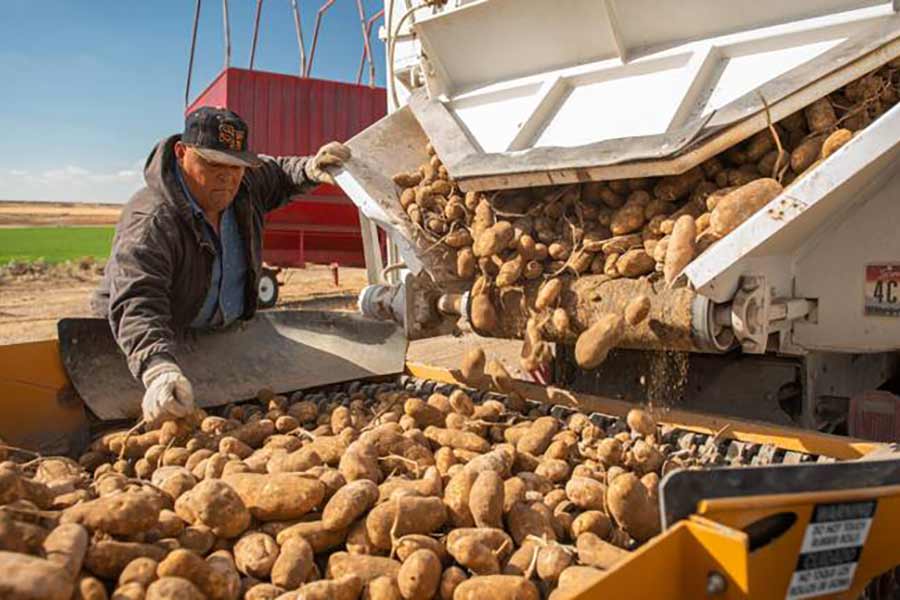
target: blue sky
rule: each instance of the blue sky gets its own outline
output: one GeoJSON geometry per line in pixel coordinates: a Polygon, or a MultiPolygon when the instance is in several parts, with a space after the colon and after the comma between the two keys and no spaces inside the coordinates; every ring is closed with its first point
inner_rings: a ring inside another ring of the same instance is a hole
{"type": "MultiPolygon", "coordinates": [[[[0,77],[3,107],[0,111],[0,200],[31,200],[124,202],[143,180],[140,171],[149,150],[158,139],[183,127],[184,90],[195,0],[1,0],[0,5],[0,77]]],[[[324,19],[312,76],[354,82],[363,44],[355,0],[337,0],[324,19]]],[[[289,0],[264,0],[255,69],[296,74],[300,65],[289,0]]],[[[221,0],[203,0],[192,84],[191,97],[195,96],[218,74],[224,62],[221,0]]],[[[247,67],[256,0],[229,0],[233,66],[247,67]]],[[[323,0],[299,0],[308,51],[316,12],[323,0]]],[[[372,35],[379,86],[384,84],[384,51],[378,36],[379,20],[372,35]]],[[[377,0],[363,0],[368,15],[374,14],[383,4],[377,0]]]]}

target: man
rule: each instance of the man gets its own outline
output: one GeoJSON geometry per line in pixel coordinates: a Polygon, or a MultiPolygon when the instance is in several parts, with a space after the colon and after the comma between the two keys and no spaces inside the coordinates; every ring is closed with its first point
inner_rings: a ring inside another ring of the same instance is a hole
{"type": "Polygon", "coordinates": [[[324,168],[338,166],[349,157],[349,149],[335,141],[325,146],[313,157],[262,157],[247,151],[248,127],[238,115],[226,109],[203,107],[186,116],[184,133],[164,139],[153,150],[145,163],[145,187],[138,191],[125,206],[116,229],[111,255],[102,281],[91,302],[95,313],[108,318],[115,340],[125,354],[130,370],[147,388],[141,406],[148,423],[186,415],[194,409],[193,389],[174,359],[176,343],[190,329],[219,329],[253,316],[257,306],[257,285],[261,270],[264,214],[285,204],[290,197],[322,183],[334,183],[324,168]]]}

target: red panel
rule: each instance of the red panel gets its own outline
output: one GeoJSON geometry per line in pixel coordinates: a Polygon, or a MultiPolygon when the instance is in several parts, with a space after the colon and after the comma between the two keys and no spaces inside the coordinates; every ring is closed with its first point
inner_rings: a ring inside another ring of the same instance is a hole
{"type": "MultiPolygon", "coordinates": [[[[272,155],[311,155],[327,141],[348,139],[383,116],[386,111],[385,89],[260,71],[231,68],[222,72],[190,106],[188,111],[204,105],[225,106],[239,114],[248,124],[250,132],[249,142],[251,150],[272,155]]],[[[364,266],[357,210],[338,188],[323,185],[299,200],[268,215],[264,242],[264,259],[271,264],[281,266],[302,266],[302,262],[336,262],[350,266],[364,266]]]]}

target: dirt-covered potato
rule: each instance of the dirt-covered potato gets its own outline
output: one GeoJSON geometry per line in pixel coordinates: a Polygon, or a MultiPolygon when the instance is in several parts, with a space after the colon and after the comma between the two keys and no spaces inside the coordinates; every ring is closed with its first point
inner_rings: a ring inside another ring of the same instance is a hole
{"type": "Polygon", "coordinates": [[[245,531],[250,523],[250,513],[242,499],[231,486],[220,480],[203,480],[190,490],[181,495],[175,502],[175,513],[187,522],[193,524],[200,524],[210,528],[216,536],[226,538],[236,537],[245,531]]]}
{"type": "Polygon", "coordinates": [[[610,513],[622,529],[639,542],[646,541],[660,532],[660,518],[658,505],[653,499],[646,488],[635,474],[629,472],[619,476],[610,482],[607,492],[607,503],[610,513]]]}
{"type": "Polygon", "coordinates": [[[624,320],[620,315],[610,313],[602,316],[590,327],[579,335],[575,347],[575,358],[579,366],[584,369],[591,369],[595,368],[604,362],[610,350],[617,345],[624,335],[624,320]]]}

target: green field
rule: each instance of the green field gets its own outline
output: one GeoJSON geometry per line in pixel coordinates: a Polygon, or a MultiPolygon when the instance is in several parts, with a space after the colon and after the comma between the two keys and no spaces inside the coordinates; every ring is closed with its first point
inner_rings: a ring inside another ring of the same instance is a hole
{"type": "Polygon", "coordinates": [[[99,260],[108,258],[114,231],[114,227],[24,227],[20,228],[0,228],[0,266],[13,260],[30,261],[42,259],[51,264],[91,256],[99,260]]]}

